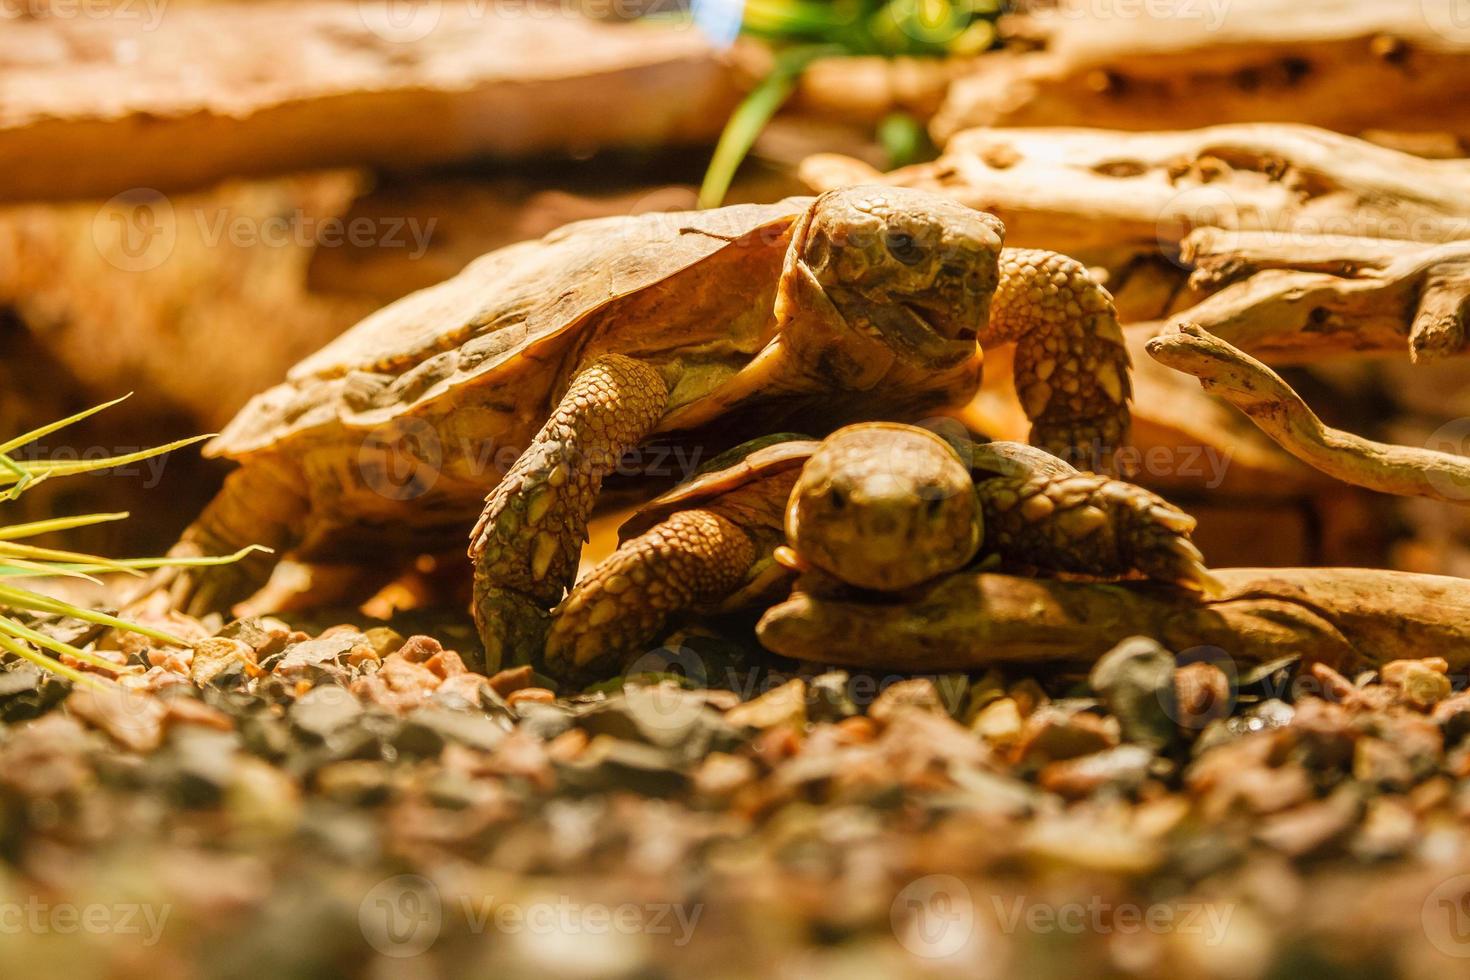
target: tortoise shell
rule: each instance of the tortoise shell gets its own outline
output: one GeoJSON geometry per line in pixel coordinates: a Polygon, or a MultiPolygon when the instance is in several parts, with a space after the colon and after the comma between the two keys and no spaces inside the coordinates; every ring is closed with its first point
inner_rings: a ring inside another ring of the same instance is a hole
{"type": "MultiPolygon", "coordinates": [[[[789,227],[815,199],[796,196],[771,205],[739,205],[701,212],[654,213],[593,219],[565,226],[538,240],[511,245],[476,259],[455,277],[412,294],[372,314],[290,370],[285,382],[253,398],[206,450],[211,455],[240,458],[336,422],[352,428],[370,428],[508,372],[538,369],[537,351],[625,299],[691,270],[715,285],[751,280],[750,267],[771,268],[770,285],[774,288],[789,227]]],[[[656,362],[660,351],[701,339],[685,336],[665,337],[652,330],[639,353],[656,362]]]]}

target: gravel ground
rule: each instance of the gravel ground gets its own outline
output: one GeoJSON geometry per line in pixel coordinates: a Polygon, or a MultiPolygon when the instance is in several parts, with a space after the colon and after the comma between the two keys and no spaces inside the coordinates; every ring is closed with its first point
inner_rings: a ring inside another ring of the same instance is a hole
{"type": "MultiPolygon", "coordinates": [[[[678,634],[625,677],[583,692],[554,691],[527,667],[484,676],[444,643],[472,649],[465,624],[444,619],[422,634],[344,625],[305,633],[273,620],[244,620],[219,629],[174,617],[165,625],[199,642],[192,651],[151,647],[136,637],[96,639],[118,664],[121,686],[91,691],[11,663],[0,681],[0,975],[85,978],[448,977],[872,976],[1297,978],[1462,975],[1470,958],[1470,692],[1435,659],[1395,662],[1376,674],[1347,679],[1324,666],[1287,662],[1238,673],[1223,651],[1200,648],[1177,656],[1144,639],[1126,642],[1090,670],[900,677],[810,670],[705,632],[678,634]]],[[[65,622],[41,626],[78,639],[65,622]]]]}

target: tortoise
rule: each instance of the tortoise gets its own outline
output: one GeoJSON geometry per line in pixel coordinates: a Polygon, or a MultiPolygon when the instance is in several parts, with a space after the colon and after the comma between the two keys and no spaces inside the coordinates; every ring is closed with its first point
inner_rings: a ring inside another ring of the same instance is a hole
{"type": "MultiPolygon", "coordinates": [[[[676,433],[726,445],[795,417],[823,432],[852,421],[919,418],[933,407],[968,400],[980,381],[982,345],[1017,342],[1017,381],[1038,445],[1059,452],[1118,446],[1129,422],[1129,359],[1110,299],[1078,263],[1050,253],[1002,249],[1003,225],[994,217],[925,191],[856,186],[771,204],[588,220],[481,256],[455,277],[383,307],[290,371],[286,381],[250,401],[205,451],[241,463],[176,546],[174,555],[223,555],[255,542],[312,561],[387,563],[434,550],[473,525],[474,612],[491,664],[540,652],[549,610],[572,584],[587,523],[605,476],[649,437],[676,433]]],[[[262,585],[276,558],[259,552],[234,565],[174,569],[157,582],[176,607],[195,614],[227,609],[262,585]]]]}
{"type": "Polygon", "coordinates": [[[1190,536],[1195,520],[1158,496],[1133,484],[1078,470],[1055,456],[1014,441],[963,445],[963,453],[928,428],[881,422],[850,425],[819,441],[784,435],[755,440],[713,461],[698,476],[647,504],[621,527],[619,548],[580,580],[555,611],[545,650],[544,669],[556,676],[580,679],[615,666],[657,638],[671,616],[690,610],[727,611],[775,596],[787,569],[818,571],[858,589],[898,593],[960,569],[982,554],[1006,569],[1107,579],[1142,576],[1205,593],[1215,584],[1190,536]]]}

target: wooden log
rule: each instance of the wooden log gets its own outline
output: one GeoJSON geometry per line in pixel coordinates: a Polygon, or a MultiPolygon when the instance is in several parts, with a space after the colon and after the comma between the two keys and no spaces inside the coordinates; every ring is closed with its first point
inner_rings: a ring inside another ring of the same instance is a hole
{"type": "Polygon", "coordinates": [[[298,3],[224,3],[195,7],[131,4],[132,15],[6,20],[0,41],[0,200],[109,195],[139,186],[163,190],[200,186],[230,175],[275,173],[350,163],[402,167],[485,156],[581,155],[605,147],[652,146],[713,140],[739,95],[735,71],[692,30],[587,20],[558,5],[440,2],[398,9],[387,3],[308,0],[298,3]]]}
{"type": "Polygon", "coordinates": [[[1470,587],[1456,578],[1357,568],[1216,569],[1226,591],[1215,599],[1202,599],[1149,584],[1093,584],[964,571],[944,578],[901,601],[871,599],[848,592],[800,591],[768,611],[759,623],[759,638],[766,647],[785,656],[858,668],[918,672],[978,670],[997,663],[1089,663],[1129,636],[1148,635],[1176,651],[1201,646],[1217,647],[1242,666],[1293,655],[1350,669],[1406,658],[1442,656],[1457,670],[1470,666],[1470,587]]]}
{"type": "Polygon", "coordinates": [[[1353,485],[1400,496],[1421,496],[1443,501],[1470,503],[1470,457],[1422,448],[1378,443],[1325,425],[1285,381],[1265,365],[1193,323],[1183,323],[1174,330],[1153,337],[1146,346],[1149,353],[1157,361],[1198,378],[1204,389],[1225,399],[1250,417],[1260,429],[1298,458],[1337,479],[1353,485]]]}
{"type": "Polygon", "coordinates": [[[1039,10],[1028,18],[1027,30],[1040,39],[1040,50],[979,59],[972,74],[955,82],[932,128],[941,143],[967,127],[1084,125],[1135,130],[1253,121],[1309,123],[1356,135],[1370,129],[1411,132],[1448,132],[1470,137],[1470,102],[1464,99],[1464,80],[1470,73],[1470,26],[1456,0],[1357,3],[1340,0],[1203,0],[1110,5],[1111,16],[1099,16],[1090,0],[1063,0],[1056,11],[1039,10]]]}
{"type": "Polygon", "coordinates": [[[1215,292],[1176,318],[1201,324],[1209,333],[1279,364],[1347,353],[1398,354],[1407,349],[1415,361],[1462,353],[1466,344],[1466,308],[1470,298],[1470,241],[1428,245],[1382,239],[1280,235],[1268,232],[1231,233],[1202,228],[1184,242],[1183,257],[1195,267],[1190,286],[1203,293],[1215,292]]]}
{"type": "Polygon", "coordinates": [[[1007,245],[1056,249],[1115,269],[1138,255],[1164,254],[1174,259],[1188,234],[1205,227],[1300,236],[1353,236],[1437,243],[1470,238],[1470,164],[1462,160],[1427,160],[1319,129],[1300,125],[1247,124],[1178,131],[1130,134],[1096,129],[1062,128],[968,130],[953,137],[940,159],[882,174],[850,158],[816,155],[802,165],[801,178],[817,191],[871,180],[929,189],[998,215],[1007,226],[1007,245]]]}

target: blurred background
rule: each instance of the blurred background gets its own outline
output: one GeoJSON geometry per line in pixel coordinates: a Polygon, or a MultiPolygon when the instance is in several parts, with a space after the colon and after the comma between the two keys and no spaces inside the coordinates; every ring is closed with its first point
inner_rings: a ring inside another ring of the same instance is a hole
{"type": "MultiPolygon", "coordinates": [[[[205,0],[2,0],[0,13],[0,431],[19,431],[132,390],[134,400],[33,453],[112,452],[220,428],[251,395],[279,381],[292,364],[381,304],[452,275],[481,253],[585,217],[778,198],[812,189],[812,154],[841,154],[858,175],[934,160],[978,128],[1094,126],[1147,132],[1258,120],[1319,125],[1427,159],[1459,158],[1470,135],[1470,38],[1452,3],[1357,4],[1323,0],[1179,0],[1169,3],[894,0],[890,2],[554,0],[209,2],[205,0]]],[[[1204,551],[1215,565],[1367,564],[1470,574],[1463,508],[1386,499],[1334,485],[1289,459],[1231,411],[1206,404],[1193,383],[1140,361],[1138,448],[1154,460],[1139,478],[1201,516],[1204,551]]],[[[1470,413],[1469,372],[1456,360],[1410,367],[1407,352],[1287,367],[1289,377],[1328,421],[1374,437],[1419,445],[1470,413]]],[[[226,467],[188,451],[101,480],[57,481],[22,498],[31,513],[134,510],[134,520],[96,528],[74,544],[107,553],[159,553],[215,490],[226,467]]],[[[1114,291],[1129,322],[1155,323],[1197,301],[1174,234],[1122,248],[1099,239],[1100,213],[1033,239],[1029,224],[1013,222],[1009,244],[1054,248],[1082,257],[1114,291]]],[[[989,362],[987,391],[962,413],[970,424],[996,438],[1022,435],[1003,355],[989,362]]],[[[1002,184],[966,192],[1009,220],[1031,190],[1002,184]]]]}

